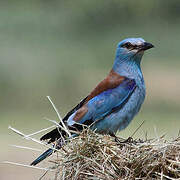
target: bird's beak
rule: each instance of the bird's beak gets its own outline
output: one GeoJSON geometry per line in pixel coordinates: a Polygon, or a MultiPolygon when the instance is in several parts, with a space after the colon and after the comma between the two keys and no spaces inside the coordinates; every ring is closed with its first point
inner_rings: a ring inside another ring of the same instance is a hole
{"type": "Polygon", "coordinates": [[[150,49],[154,47],[151,43],[145,42],[141,45],[140,50],[140,51],[144,51],[150,49]]]}

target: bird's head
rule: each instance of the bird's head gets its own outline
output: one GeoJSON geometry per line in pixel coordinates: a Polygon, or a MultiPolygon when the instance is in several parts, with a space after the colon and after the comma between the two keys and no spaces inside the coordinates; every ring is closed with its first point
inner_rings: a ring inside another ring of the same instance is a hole
{"type": "Polygon", "coordinates": [[[143,57],[144,51],[145,51],[149,49],[155,47],[150,43],[146,42],[144,39],[140,38],[128,38],[118,43],[117,49],[117,53],[116,54],[120,59],[124,59],[137,60],[137,59],[141,60],[142,55],[143,57]]]}
{"type": "Polygon", "coordinates": [[[145,51],[149,49],[155,47],[150,43],[146,42],[144,39],[140,38],[128,38],[118,43],[116,54],[115,61],[114,60],[113,70],[118,73],[125,76],[132,77],[134,78],[135,74],[139,73],[141,76],[141,71],[140,64],[142,57],[145,51]]]}

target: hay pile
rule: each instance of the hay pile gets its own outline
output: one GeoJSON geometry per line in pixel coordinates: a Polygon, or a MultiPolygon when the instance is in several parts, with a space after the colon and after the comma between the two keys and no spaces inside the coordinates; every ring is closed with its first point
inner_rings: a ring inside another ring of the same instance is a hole
{"type": "Polygon", "coordinates": [[[73,139],[62,148],[58,155],[57,159],[50,160],[51,163],[55,163],[56,171],[56,175],[55,179],[97,179],[107,180],[116,179],[180,179],[180,137],[170,142],[163,139],[163,137],[156,139],[143,141],[141,140],[134,140],[130,139],[126,142],[115,142],[114,138],[107,135],[103,135],[97,134],[88,129],[86,129],[77,137],[73,139]]]}

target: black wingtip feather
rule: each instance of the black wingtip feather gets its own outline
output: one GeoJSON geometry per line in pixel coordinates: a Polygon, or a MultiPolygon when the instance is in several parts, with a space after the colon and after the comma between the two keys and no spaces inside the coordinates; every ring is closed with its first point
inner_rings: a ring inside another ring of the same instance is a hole
{"type": "MultiPolygon", "coordinates": [[[[49,140],[48,143],[49,143],[53,142],[61,137],[59,133],[59,131],[57,128],[44,135],[40,138],[41,141],[45,140],[49,140]]],[[[88,96],[82,100],[81,101],[80,103],[69,112],[67,114],[63,119],[63,122],[66,122],[68,120],[69,116],[70,116],[77,110],[82,107],[82,106],[85,102],[88,97],[88,96]]],[[[66,132],[62,130],[60,130],[63,137],[64,136],[66,135],[66,132]]]]}
{"type": "Polygon", "coordinates": [[[57,128],[44,135],[40,138],[41,141],[45,140],[49,140],[49,143],[54,142],[56,138],[57,139],[61,136],[60,135],[57,128]],[[58,136],[59,134],[59,137],[58,136]]]}

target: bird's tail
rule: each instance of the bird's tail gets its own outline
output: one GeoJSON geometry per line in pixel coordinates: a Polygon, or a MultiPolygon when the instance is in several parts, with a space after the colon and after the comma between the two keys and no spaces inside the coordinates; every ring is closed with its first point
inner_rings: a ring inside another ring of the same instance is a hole
{"type": "Polygon", "coordinates": [[[53,153],[53,149],[50,148],[42,154],[29,165],[35,166],[36,165],[49,156],[53,153]]]}
{"type": "MultiPolygon", "coordinates": [[[[61,131],[61,134],[62,138],[59,138],[60,134],[57,128],[52,131],[48,133],[42,137],[41,138],[40,140],[45,140],[49,139],[48,144],[55,141],[55,139],[59,139],[56,141],[56,145],[53,146],[53,148],[50,148],[42,154],[30,164],[30,165],[34,166],[41,162],[43,160],[50,156],[51,154],[57,150],[61,149],[62,146],[66,143],[69,138],[66,137],[66,133],[65,131],[61,131]]],[[[78,134],[72,134],[72,137],[74,137],[78,134]]]]}

